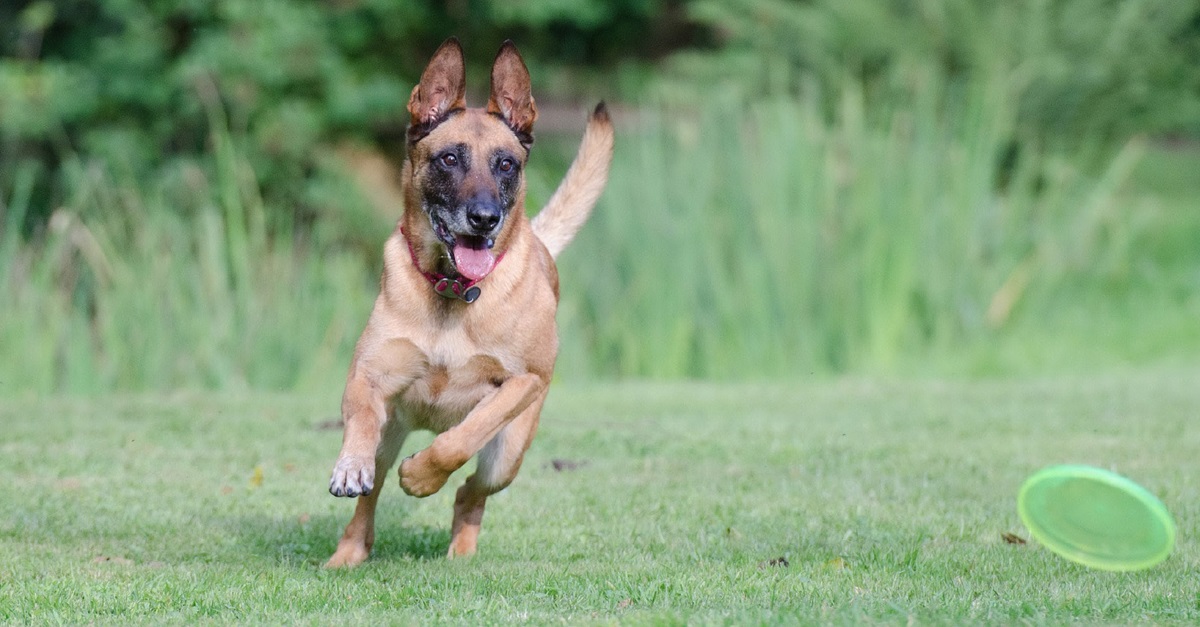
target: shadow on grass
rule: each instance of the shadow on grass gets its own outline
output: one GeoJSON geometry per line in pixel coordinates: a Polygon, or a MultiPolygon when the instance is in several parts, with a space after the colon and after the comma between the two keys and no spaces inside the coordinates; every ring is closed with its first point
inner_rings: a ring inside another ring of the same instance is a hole
{"type": "MultiPolygon", "coordinates": [[[[242,518],[230,522],[230,526],[246,552],[269,562],[321,566],[333,553],[351,514],[349,508],[343,516],[329,514],[312,516],[301,519],[282,520],[276,517],[242,518]]],[[[369,562],[383,562],[399,560],[424,560],[444,558],[449,547],[450,537],[448,528],[404,525],[403,517],[385,515],[393,512],[381,512],[376,522],[376,539],[369,562]]]]}

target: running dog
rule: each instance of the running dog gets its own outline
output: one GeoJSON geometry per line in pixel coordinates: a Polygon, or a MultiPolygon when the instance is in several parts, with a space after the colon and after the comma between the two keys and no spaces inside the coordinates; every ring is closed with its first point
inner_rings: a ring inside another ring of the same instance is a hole
{"type": "Polygon", "coordinates": [[[343,444],[328,487],[333,496],[358,497],[355,512],[326,567],[354,566],[366,560],[373,544],[376,504],[386,476],[410,431],[424,429],[438,434],[428,447],[401,461],[398,482],[407,494],[423,498],[440,490],[453,472],[477,455],[477,469],[458,490],[454,501],[449,557],[475,554],[486,498],[511,484],[535,433],[556,360],[558,345],[555,318],[559,289],[555,259],[586,221],[605,185],[612,156],[613,127],[603,102],[590,115],[581,145],[563,181],[539,214],[531,220],[526,217],[524,171],[533,141],[532,129],[537,116],[528,70],[513,43],[504,42],[492,66],[490,96],[485,108],[466,108],[464,62],[459,40],[451,38],[438,48],[408,102],[407,156],[400,172],[404,211],[385,247],[380,292],[354,353],[342,402],[343,444]]]}

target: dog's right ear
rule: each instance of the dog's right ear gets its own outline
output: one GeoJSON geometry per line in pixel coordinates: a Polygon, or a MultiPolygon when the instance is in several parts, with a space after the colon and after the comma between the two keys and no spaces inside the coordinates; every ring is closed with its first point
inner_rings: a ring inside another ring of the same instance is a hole
{"type": "Polygon", "coordinates": [[[456,37],[451,37],[440,46],[423,72],[419,84],[413,89],[408,106],[412,127],[423,127],[425,134],[451,111],[465,107],[465,72],[462,48],[456,37]]]}

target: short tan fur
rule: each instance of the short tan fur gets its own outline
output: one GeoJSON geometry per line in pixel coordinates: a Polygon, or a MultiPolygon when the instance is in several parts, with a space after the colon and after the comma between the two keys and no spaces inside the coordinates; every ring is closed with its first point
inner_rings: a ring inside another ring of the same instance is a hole
{"type": "Polygon", "coordinates": [[[380,293],[354,353],[342,403],[343,444],[329,484],[335,496],[359,497],[354,513],[327,567],[356,566],[368,557],[373,543],[376,504],[386,476],[409,432],[422,429],[438,433],[430,445],[401,462],[398,481],[406,493],[423,498],[440,490],[453,472],[477,456],[477,469],[456,492],[448,554],[452,557],[474,554],[487,497],[511,484],[534,437],[559,348],[555,320],[559,289],[555,259],[587,219],[606,182],[613,144],[613,128],[603,103],[590,116],[578,154],[560,186],[541,213],[531,221],[526,218],[524,171],[537,112],[527,68],[511,41],[502,46],[493,65],[490,98],[485,108],[466,109],[463,55],[457,39],[450,39],[437,50],[410,98],[409,152],[401,171],[404,208],[396,229],[386,243],[380,293]],[[443,296],[433,286],[441,277],[480,289],[474,302],[443,296]]]}

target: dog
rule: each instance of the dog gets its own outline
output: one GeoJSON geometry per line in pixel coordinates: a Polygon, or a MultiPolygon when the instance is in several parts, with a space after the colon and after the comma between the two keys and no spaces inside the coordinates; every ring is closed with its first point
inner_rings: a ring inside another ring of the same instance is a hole
{"type": "Polygon", "coordinates": [[[328,486],[333,496],[358,497],[355,512],[326,567],[354,566],[367,559],[374,541],[375,509],[385,479],[410,431],[424,429],[438,434],[429,446],[401,461],[398,482],[406,493],[420,498],[439,492],[453,472],[477,455],[476,470],[456,492],[448,557],[474,555],[487,497],[511,484],[534,437],[555,365],[558,344],[555,318],[559,288],[555,259],[586,221],[607,182],[615,132],[603,101],[589,117],[582,142],[565,177],[542,211],[531,220],[525,216],[525,173],[537,113],[528,68],[511,40],[502,45],[492,66],[490,94],[486,108],[466,108],[464,62],[461,44],[453,37],[438,47],[408,102],[407,155],[400,171],[404,207],[396,228],[385,244],[380,292],[354,352],[342,401],[343,443],[328,486]]]}

